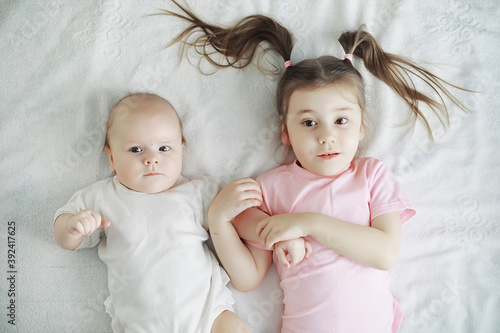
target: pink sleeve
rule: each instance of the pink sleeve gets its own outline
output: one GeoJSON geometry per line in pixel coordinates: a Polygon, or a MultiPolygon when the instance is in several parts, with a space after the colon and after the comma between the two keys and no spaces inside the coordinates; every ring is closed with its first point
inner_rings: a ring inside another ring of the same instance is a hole
{"type": "Polygon", "coordinates": [[[269,215],[272,215],[268,206],[267,200],[268,194],[267,188],[266,187],[264,183],[263,176],[261,176],[256,179],[256,182],[260,185],[262,193],[263,201],[260,207],[258,207],[260,210],[269,215]]]}
{"type": "Polygon", "coordinates": [[[382,214],[397,211],[400,213],[401,220],[403,224],[410,220],[416,213],[416,211],[390,170],[381,162],[374,159],[372,160],[376,163],[369,163],[367,173],[368,180],[370,183],[370,203],[371,221],[382,214]]]}

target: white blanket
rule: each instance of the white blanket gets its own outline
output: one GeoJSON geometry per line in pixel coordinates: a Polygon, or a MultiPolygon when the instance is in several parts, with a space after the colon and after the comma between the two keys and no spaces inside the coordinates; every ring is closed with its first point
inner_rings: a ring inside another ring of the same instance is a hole
{"type": "MultiPolygon", "coordinates": [[[[175,6],[167,0],[133,1],[103,0],[81,1],[26,1],[4,0],[0,5],[0,185],[0,286],[0,332],[110,332],[110,320],[103,307],[107,292],[105,268],[94,249],[68,253],[55,243],[52,231],[52,215],[76,190],[110,175],[103,147],[106,118],[111,105],[127,94],[140,91],[155,93],[167,98],[177,109],[183,121],[187,146],[184,163],[185,175],[207,174],[216,177],[222,185],[241,176],[257,176],[291,158],[281,149],[279,127],[274,101],[277,78],[263,75],[254,64],[243,70],[225,69],[208,76],[199,73],[196,56],[179,63],[179,47],[164,48],[187,24],[180,20],[164,16],[147,16],[175,6]]],[[[337,40],[341,32],[365,25],[387,51],[411,58],[453,83],[478,92],[470,93],[452,90],[474,113],[466,114],[451,106],[450,127],[445,133],[434,120],[436,141],[432,146],[421,125],[413,131],[402,126],[409,108],[388,88],[365,71],[360,61],[353,64],[364,73],[369,111],[374,117],[374,137],[368,146],[368,154],[384,161],[393,171],[419,211],[416,217],[403,228],[403,244],[399,262],[391,271],[392,290],[406,311],[401,332],[498,332],[500,325],[500,250],[499,148],[500,8],[497,0],[466,1],[462,0],[404,0],[372,1],[354,0],[213,1],[189,0],[190,8],[206,21],[229,25],[252,13],[271,15],[294,33],[296,44],[291,61],[328,54],[342,58],[344,54],[337,40]]],[[[277,275],[273,266],[259,289],[246,294],[235,292],[237,313],[258,333],[279,332],[282,308],[277,275]]],[[[281,67],[282,59],[269,53],[266,59],[281,67]]],[[[202,63],[207,72],[213,68],[202,63]]]]}

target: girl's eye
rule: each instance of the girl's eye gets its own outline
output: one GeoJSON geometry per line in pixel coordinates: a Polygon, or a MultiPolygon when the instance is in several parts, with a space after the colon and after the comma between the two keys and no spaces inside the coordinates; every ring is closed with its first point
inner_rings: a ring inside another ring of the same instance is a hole
{"type": "Polygon", "coordinates": [[[347,123],[348,121],[348,119],[346,118],[340,118],[336,120],[335,123],[335,124],[339,125],[343,125],[347,123]]]}
{"type": "Polygon", "coordinates": [[[142,149],[138,147],[133,147],[129,150],[133,153],[137,153],[142,152],[142,149]]]}
{"type": "Polygon", "coordinates": [[[159,148],[160,151],[165,152],[169,151],[171,148],[167,146],[163,146],[159,148]]]}
{"type": "Polygon", "coordinates": [[[311,120],[306,120],[301,123],[307,127],[312,127],[317,125],[317,123],[315,121],[311,120]]]}

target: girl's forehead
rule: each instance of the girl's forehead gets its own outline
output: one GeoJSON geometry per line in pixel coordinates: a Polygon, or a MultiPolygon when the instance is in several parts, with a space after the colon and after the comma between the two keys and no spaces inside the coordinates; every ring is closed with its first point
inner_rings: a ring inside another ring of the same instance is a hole
{"type": "Polygon", "coordinates": [[[313,111],[328,110],[349,109],[360,110],[359,101],[357,95],[353,89],[349,89],[341,86],[333,85],[328,85],[326,86],[318,87],[314,88],[298,89],[291,94],[289,102],[289,108],[288,112],[295,112],[300,113],[309,110],[313,111]]]}
{"type": "Polygon", "coordinates": [[[321,94],[325,92],[337,93],[355,96],[359,93],[358,89],[355,85],[344,82],[335,82],[333,83],[324,84],[305,86],[299,87],[292,92],[292,94],[296,92],[300,92],[314,94],[321,94]]]}

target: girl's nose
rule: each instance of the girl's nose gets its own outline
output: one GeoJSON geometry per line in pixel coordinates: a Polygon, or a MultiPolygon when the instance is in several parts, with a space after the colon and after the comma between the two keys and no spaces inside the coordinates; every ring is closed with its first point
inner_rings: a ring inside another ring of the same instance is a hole
{"type": "Polygon", "coordinates": [[[320,144],[332,143],[335,142],[335,135],[334,131],[328,128],[324,128],[320,133],[318,140],[320,144]]]}

